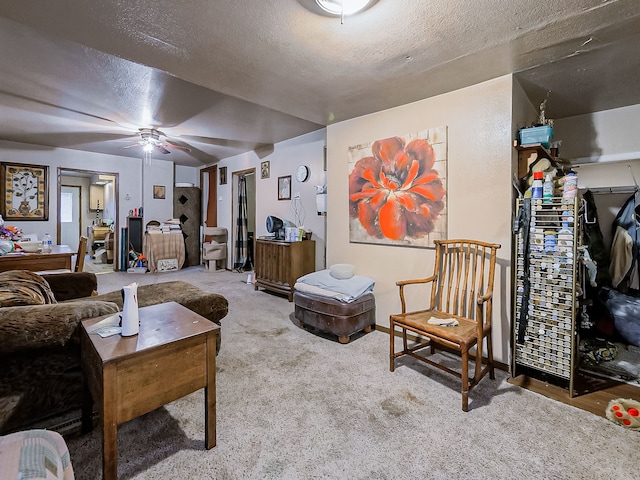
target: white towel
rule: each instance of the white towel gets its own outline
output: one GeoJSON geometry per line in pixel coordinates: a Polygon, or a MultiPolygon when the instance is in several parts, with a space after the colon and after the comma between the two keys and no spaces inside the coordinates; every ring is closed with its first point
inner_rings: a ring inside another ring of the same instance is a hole
{"type": "Polygon", "coordinates": [[[443,318],[439,318],[433,317],[429,319],[427,323],[432,324],[430,325],[447,326],[458,326],[459,324],[458,320],[452,317],[443,318]]]}

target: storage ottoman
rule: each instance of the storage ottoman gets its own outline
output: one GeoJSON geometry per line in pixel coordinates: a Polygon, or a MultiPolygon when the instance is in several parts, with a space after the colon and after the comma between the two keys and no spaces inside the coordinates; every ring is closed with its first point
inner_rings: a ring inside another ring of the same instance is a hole
{"type": "Polygon", "coordinates": [[[311,326],[321,331],[337,335],[340,343],[348,343],[351,335],[362,330],[367,333],[371,331],[375,323],[375,298],[373,293],[367,293],[350,303],[345,303],[326,297],[295,291],[293,297],[295,308],[295,317],[303,326],[311,326]]]}

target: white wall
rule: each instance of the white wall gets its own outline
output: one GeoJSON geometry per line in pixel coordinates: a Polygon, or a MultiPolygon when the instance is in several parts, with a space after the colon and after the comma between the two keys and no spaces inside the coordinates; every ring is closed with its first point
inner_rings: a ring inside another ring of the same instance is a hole
{"type": "Polygon", "coordinates": [[[119,205],[118,220],[120,228],[126,224],[126,217],[129,210],[142,205],[142,186],[141,181],[142,167],[142,160],[66,149],[54,149],[32,145],[26,145],[12,142],[0,141],[0,150],[2,162],[31,164],[49,166],[49,221],[37,221],[7,222],[25,231],[36,233],[40,239],[46,232],[50,233],[57,243],[56,232],[58,203],[57,194],[57,169],[61,167],[67,169],[92,170],[115,174],[119,172],[119,205]]]}
{"type": "Polygon", "coordinates": [[[103,211],[101,214],[103,221],[110,220],[115,220],[115,216],[116,214],[115,210],[116,206],[115,187],[114,182],[108,182],[104,187],[104,192],[105,206],[103,211]]]}
{"type": "MultiPolygon", "coordinates": [[[[256,237],[267,234],[265,222],[268,215],[273,215],[293,221],[292,200],[277,200],[277,182],[279,176],[292,175],[292,194],[299,193],[302,206],[304,210],[304,227],[313,232],[312,239],[316,241],[316,269],[323,269],[325,265],[324,254],[326,237],[325,232],[325,217],[317,215],[314,185],[324,183],[323,162],[323,151],[325,143],[325,130],[321,129],[274,145],[273,152],[261,158],[253,152],[240,155],[220,161],[218,167],[228,167],[227,185],[217,185],[218,199],[218,214],[217,225],[228,229],[230,238],[233,231],[232,206],[232,180],[234,172],[254,168],[256,172],[256,237]],[[295,168],[302,164],[309,166],[311,170],[310,179],[303,183],[295,181],[295,168]],[[261,179],[260,164],[264,161],[270,161],[270,178],[261,179]]],[[[233,256],[230,251],[227,260],[229,269],[233,256]]],[[[228,248],[232,248],[231,241],[228,248]]]]}
{"type": "MultiPolygon", "coordinates": [[[[402,135],[434,127],[448,126],[448,238],[472,238],[500,244],[494,296],[494,353],[496,360],[507,362],[510,336],[510,284],[512,193],[511,181],[514,129],[512,125],[512,76],[506,76],[467,88],[332,125],[327,128],[328,163],[328,191],[327,264],[350,263],[356,265],[356,274],[374,277],[378,325],[388,326],[389,315],[401,311],[396,280],[426,277],[433,272],[434,249],[349,243],[347,148],[351,146],[397,135],[402,135]]],[[[419,301],[414,296],[410,301],[419,301]]]]}
{"type": "Polygon", "coordinates": [[[562,140],[559,156],[573,160],[577,163],[574,168],[578,174],[579,188],[583,190],[590,189],[594,194],[599,223],[605,246],[609,249],[612,237],[612,224],[620,208],[633,192],[640,180],[640,136],[638,130],[640,123],[640,105],[630,106],[556,120],[554,124],[554,139],[562,140]],[[606,192],[610,188],[612,193],[606,192]]]}
{"type": "Polygon", "coordinates": [[[143,165],[144,185],[143,190],[143,225],[152,220],[156,220],[160,222],[173,218],[173,210],[174,166],[173,162],[161,160],[152,159],[151,165],[143,165]],[[154,185],[165,186],[165,199],[154,199],[153,194],[153,189],[154,185]]]}
{"type": "Polygon", "coordinates": [[[561,140],[560,157],[575,160],[579,162],[598,162],[640,160],[640,136],[638,132],[640,125],[640,104],[625,107],[560,119],[554,120],[554,141],[561,140]]]}
{"type": "Polygon", "coordinates": [[[177,165],[175,165],[174,174],[174,179],[175,183],[190,183],[195,186],[199,186],[200,179],[199,176],[199,168],[177,165]]]}

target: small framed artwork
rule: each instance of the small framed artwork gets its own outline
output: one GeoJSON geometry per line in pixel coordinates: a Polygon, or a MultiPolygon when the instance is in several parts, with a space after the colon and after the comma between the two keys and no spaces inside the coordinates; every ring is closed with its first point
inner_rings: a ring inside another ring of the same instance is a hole
{"type": "Polygon", "coordinates": [[[264,161],[262,162],[261,163],[261,179],[265,179],[270,178],[270,162],[268,161],[264,161]]]}
{"type": "Polygon", "coordinates": [[[2,163],[0,170],[0,197],[2,201],[0,208],[0,213],[5,220],[34,221],[48,221],[49,200],[48,195],[48,166],[2,163]]]}
{"type": "Polygon", "coordinates": [[[291,200],[291,175],[288,176],[284,176],[278,177],[278,200],[291,200]]]}
{"type": "Polygon", "coordinates": [[[226,185],[227,183],[227,167],[220,167],[220,185],[226,185]]]}
{"type": "Polygon", "coordinates": [[[158,185],[154,185],[153,188],[153,198],[156,199],[165,199],[166,190],[165,186],[158,185]]]}

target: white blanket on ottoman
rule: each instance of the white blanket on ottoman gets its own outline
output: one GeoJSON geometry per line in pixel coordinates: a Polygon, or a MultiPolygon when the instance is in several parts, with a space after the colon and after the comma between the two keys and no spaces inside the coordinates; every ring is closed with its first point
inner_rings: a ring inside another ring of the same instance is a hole
{"type": "Polygon", "coordinates": [[[298,279],[294,286],[295,290],[306,293],[332,298],[344,303],[348,303],[352,302],[366,293],[373,291],[375,284],[375,279],[368,277],[355,275],[347,279],[338,279],[332,276],[329,270],[327,269],[308,274],[298,279]]]}

